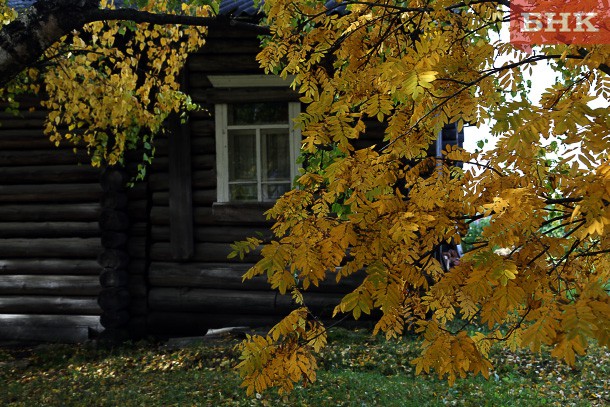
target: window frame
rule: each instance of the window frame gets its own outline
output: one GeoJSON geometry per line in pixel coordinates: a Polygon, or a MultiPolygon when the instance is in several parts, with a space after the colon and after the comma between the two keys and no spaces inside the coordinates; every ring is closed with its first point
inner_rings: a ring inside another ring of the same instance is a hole
{"type": "MultiPolygon", "coordinates": [[[[232,103],[219,103],[215,105],[216,166],[217,178],[217,202],[222,203],[258,203],[273,202],[276,200],[263,200],[262,188],[263,185],[261,167],[262,161],[261,140],[260,131],[263,129],[276,129],[287,128],[289,139],[289,147],[290,161],[292,164],[290,168],[290,185],[298,174],[299,165],[295,162],[300,153],[301,145],[301,134],[300,129],[295,128],[294,119],[301,113],[301,106],[300,102],[282,102],[288,104],[288,119],[286,124],[272,124],[232,125],[228,126],[228,106],[232,103]],[[230,200],[229,177],[229,161],[228,130],[233,130],[245,129],[252,129],[256,130],[256,146],[257,177],[256,181],[257,189],[257,200],[230,200]]],[[[254,103],[266,103],[264,102],[251,102],[254,103]]]]}

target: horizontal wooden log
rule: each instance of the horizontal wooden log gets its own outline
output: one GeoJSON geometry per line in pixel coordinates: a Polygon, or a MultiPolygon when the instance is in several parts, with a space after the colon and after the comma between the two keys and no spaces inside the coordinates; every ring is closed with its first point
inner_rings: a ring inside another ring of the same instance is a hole
{"type": "Polygon", "coordinates": [[[0,313],[17,313],[40,314],[67,314],[90,315],[98,315],[102,312],[97,303],[97,297],[68,297],[46,296],[8,296],[2,295],[0,298],[0,313]]]}
{"type": "Polygon", "coordinates": [[[56,238],[52,239],[42,238],[34,239],[0,239],[0,258],[47,258],[52,256],[62,258],[95,258],[101,249],[100,238],[56,238]]]}
{"type": "MultiPolygon", "coordinates": [[[[196,137],[191,140],[191,149],[193,155],[215,154],[215,141],[214,137],[210,136],[211,137],[196,137]]],[[[155,155],[158,157],[167,157],[169,150],[169,139],[160,139],[155,142],[155,149],[156,147],[155,155]]]]}
{"type": "Polygon", "coordinates": [[[158,335],[169,336],[204,336],[208,329],[217,328],[241,326],[256,327],[270,326],[274,325],[281,320],[282,316],[276,315],[259,315],[231,314],[219,314],[172,312],[150,312],[147,318],[147,329],[149,333],[158,335]]]}
{"type": "Polygon", "coordinates": [[[50,149],[51,151],[55,150],[72,151],[74,147],[73,145],[66,143],[62,143],[58,146],[56,146],[46,137],[37,133],[35,137],[27,138],[0,138],[0,150],[5,151],[14,151],[33,150],[50,149]]]}
{"type": "MultiPolygon", "coordinates": [[[[192,201],[194,206],[210,206],[217,201],[217,191],[214,187],[214,189],[205,189],[197,190],[193,191],[192,197],[192,201]]],[[[169,191],[159,191],[152,194],[152,204],[159,206],[168,206],[169,200],[169,191]]]]}
{"type": "MultiPolygon", "coordinates": [[[[192,157],[192,162],[191,162],[193,170],[205,170],[214,169],[216,165],[216,160],[214,154],[197,154],[192,157]]],[[[167,171],[169,158],[167,157],[155,157],[151,166],[152,172],[160,172],[161,169],[167,171]]]]}
{"type": "Polygon", "coordinates": [[[0,259],[0,275],[13,274],[68,275],[99,275],[101,268],[96,260],[59,259],[0,259]]]}
{"type": "Polygon", "coordinates": [[[16,167],[0,167],[0,179],[2,183],[11,185],[29,183],[29,184],[52,183],[64,184],[69,183],[77,183],[96,182],[99,177],[99,169],[88,165],[42,165],[38,166],[16,167]]]}
{"type": "MultiPolygon", "coordinates": [[[[209,225],[217,223],[217,219],[213,216],[212,208],[198,207],[194,209],[193,213],[194,221],[195,225],[209,225]]],[[[169,207],[165,206],[152,207],[151,211],[150,220],[152,225],[169,225],[169,207]]]]}
{"type": "Polygon", "coordinates": [[[42,110],[30,111],[22,111],[16,114],[12,112],[8,112],[4,111],[0,112],[0,120],[2,130],[16,128],[20,129],[27,128],[35,128],[39,129],[43,126],[48,113],[48,112],[42,110]]]}
{"type": "Polygon", "coordinates": [[[216,221],[220,223],[235,224],[250,224],[271,226],[271,221],[268,221],[264,213],[272,207],[272,203],[264,203],[215,203],[213,206],[213,215],[216,221]]]}
{"type": "Polygon", "coordinates": [[[284,88],[273,87],[268,88],[251,87],[253,88],[200,88],[194,89],[189,92],[194,102],[205,101],[211,103],[225,103],[262,102],[293,102],[298,101],[299,97],[298,93],[288,87],[284,88]]]}
{"type": "Polygon", "coordinates": [[[88,296],[95,296],[100,292],[101,287],[97,276],[52,276],[46,275],[42,276],[36,275],[4,275],[0,277],[0,295],[27,295],[88,296]]]}
{"type": "Polygon", "coordinates": [[[209,120],[211,116],[212,112],[214,112],[214,106],[213,104],[205,103],[205,102],[200,104],[201,108],[193,111],[189,112],[189,119],[192,120],[209,120]]]}
{"type": "MultiPolygon", "coordinates": [[[[238,258],[228,259],[227,257],[232,250],[228,243],[199,243],[195,245],[194,254],[190,260],[195,261],[216,263],[229,262],[240,262],[238,258]]],[[[169,261],[173,260],[170,243],[155,243],[151,245],[150,254],[150,259],[156,261],[169,261]]],[[[257,262],[260,258],[260,250],[255,250],[244,257],[243,262],[250,263],[257,262]]]]}
{"type": "Polygon", "coordinates": [[[73,342],[73,343],[86,341],[89,337],[89,333],[95,331],[99,332],[103,329],[99,320],[99,316],[71,315],[40,315],[18,314],[0,314],[0,339],[4,340],[23,341],[73,342]]]}
{"type": "MultiPolygon", "coordinates": [[[[264,205],[231,205],[221,204],[213,206],[215,208],[203,207],[198,207],[194,208],[194,223],[199,226],[210,225],[237,225],[239,224],[261,229],[268,229],[273,223],[267,220],[263,214],[269,207],[264,205]]],[[[151,215],[150,217],[152,225],[169,225],[169,208],[165,206],[156,206],[151,209],[151,215]]]]}
{"type": "Polygon", "coordinates": [[[186,263],[158,262],[154,261],[150,263],[149,272],[149,284],[153,287],[175,287],[198,288],[206,288],[256,290],[270,290],[270,286],[265,277],[261,276],[246,282],[242,284],[242,277],[253,264],[201,263],[186,263]]]}
{"type": "MultiPolygon", "coordinates": [[[[216,184],[216,174],[215,170],[199,170],[197,171],[193,171],[192,176],[192,185],[193,189],[215,188],[216,184]]],[[[158,173],[156,174],[152,174],[149,178],[150,186],[152,191],[165,191],[169,190],[169,174],[165,173],[158,173]]]]}
{"type": "MultiPolygon", "coordinates": [[[[205,263],[188,263],[184,264],[165,262],[152,262],[149,271],[149,284],[154,287],[199,288],[204,288],[224,290],[270,290],[271,286],[268,282],[266,276],[258,276],[250,280],[242,281],[242,277],[253,264],[205,263]]],[[[334,273],[328,273],[327,278],[316,287],[311,285],[307,292],[317,292],[346,294],[358,287],[365,277],[365,273],[361,272],[343,279],[337,284],[334,273]]]]}
{"type": "Polygon", "coordinates": [[[230,38],[242,40],[251,39],[258,39],[257,34],[251,30],[237,27],[229,24],[225,26],[217,26],[210,29],[206,38],[209,42],[213,38],[214,40],[220,38],[226,39],[230,38]]]}
{"type": "Polygon", "coordinates": [[[205,139],[205,143],[212,143],[212,146],[215,142],[215,123],[213,119],[209,119],[207,120],[191,120],[189,123],[191,131],[193,138],[200,138],[205,139]]]}
{"type": "MultiPolygon", "coordinates": [[[[152,287],[149,293],[149,308],[154,311],[173,312],[228,313],[232,314],[241,313],[245,314],[284,315],[296,308],[290,295],[284,295],[271,291],[254,291],[232,290],[161,288],[152,287]]],[[[305,302],[312,311],[318,315],[331,315],[334,308],[340,301],[343,294],[316,293],[304,293],[305,302]]]]}
{"type": "Polygon", "coordinates": [[[38,202],[53,203],[70,202],[70,203],[93,202],[98,202],[102,194],[102,190],[98,183],[92,183],[90,184],[47,184],[41,185],[37,184],[29,185],[0,185],[0,203],[40,203],[38,202]]]}
{"type": "MultiPolygon", "coordinates": [[[[270,240],[272,233],[268,228],[264,228],[228,226],[201,226],[194,229],[194,233],[195,241],[202,243],[207,242],[230,243],[237,241],[243,240],[248,237],[255,237],[260,238],[266,241],[270,240]]],[[[157,242],[170,241],[169,236],[169,228],[166,226],[152,226],[151,231],[151,236],[152,240],[157,242]]]]}
{"type": "Polygon", "coordinates": [[[88,222],[97,221],[100,215],[100,205],[97,203],[87,203],[85,204],[61,204],[17,205],[0,205],[0,221],[5,222],[35,222],[56,221],[77,222],[81,221],[88,222]]]}
{"type": "MultiPolygon", "coordinates": [[[[39,150],[26,150],[0,151],[0,166],[22,167],[23,166],[50,165],[78,165],[79,163],[83,165],[90,165],[90,159],[86,151],[80,150],[74,151],[66,149],[58,149],[54,147],[45,139],[47,148],[39,150]]],[[[4,126],[3,121],[1,126],[4,126]]]]}
{"type": "Polygon", "coordinates": [[[206,54],[208,55],[198,54],[193,55],[189,58],[188,65],[189,72],[205,72],[209,74],[215,74],[213,73],[224,74],[232,73],[239,74],[262,74],[263,72],[255,58],[252,58],[252,54],[234,54],[234,57],[228,59],[226,55],[216,54],[206,54]]]}
{"type": "MultiPolygon", "coordinates": [[[[252,36],[241,38],[231,38],[224,36],[215,38],[212,40],[208,40],[198,53],[203,55],[212,54],[223,54],[230,58],[232,54],[250,54],[253,59],[261,50],[260,40],[252,36]]],[[[200,75],[190,75],[196,77],[200,75]]]]}
{"type": "Polygon", "coordinates": [[[0,238],[38,238],[61,237],[98,237],[100,233],[99,227],[97,222],[0,222],[0,238]]]}

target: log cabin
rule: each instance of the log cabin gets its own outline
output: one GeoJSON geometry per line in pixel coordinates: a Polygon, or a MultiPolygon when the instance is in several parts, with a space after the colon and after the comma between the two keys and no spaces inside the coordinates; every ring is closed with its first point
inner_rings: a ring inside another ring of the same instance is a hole
{"type": "MultiPolygon", "coordinates": [[[[300,135],[290,124],[301,108],[297,95],[281,78],[263,74],[255,59],[261,44],[255,34],[228,25],[210,31],[206,45],[189,59],[183,75],[185,89],[204,109],[191,114],[186,124],[173,124],[169,135],[155,140],[156,155],[145,180],[127,188],[129,168],[92,168],[84,151],[73,152],[69,146],[54,147],[42,132],[46,112],[39,110],[36,98],[22,100],[20,115],[0,112],[0,340],[78,342],[99,335],[115,339],[205,334],[207,329],[228,326],[262,326],[276,322],[292,308],[291,298],[272,291],[264,278],[242,283],[241,276],[258,259],[255,252],[242,261],[227,258],[232,242],[256,235],[270,236],[269,225],[263,214],[283,192],[289,190],[297,169],[296,158],[299,153],[300,135]]],[[[338,284],[326,284],[308,294],[307,303],[319,314],[328,317],[334,306],[354,283],[346,280],[338,284]]],[[[258,11],[251,0],[222,0],[219,14],[256,22],[258,11]]],[[[443,144],[461,144],[464,135],[449,125],[442,133],[443,144]]],[[[13,1],[13,6],[26,7],[34,1],[13,1]]]]}

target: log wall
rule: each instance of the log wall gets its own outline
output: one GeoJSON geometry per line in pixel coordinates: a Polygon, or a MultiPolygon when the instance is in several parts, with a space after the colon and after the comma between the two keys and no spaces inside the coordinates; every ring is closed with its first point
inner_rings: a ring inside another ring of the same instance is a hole
{"type": "MultiPolygon", "coordinates": [[[[203,110],[192,113],[187,124],[171,123],[170,136],[160,136],[155,140],[156,156],[145,180],[128,189],[124,187],[133,172],[114,169],[102,175],[91,167],[84,151],[74,153],[69,146],[54,147],[42,134],[44,111],[25,112],[21,118],[0,112],[0,339],[80,341],[105,328],[111,338],[142,337],[148,334],[173,335],[198,335],[210,328],[240,325],[267,325],[277,321],[293,307],[290,298],[271,290],[263,277],[242,284],[241,275],[258,260],[259,252],[251,253],[242,261],[227,258],[232,242],[260,234],[268,240],[270,225],[262,215],[270,204],[217,204],[214,103],[277,101],[296,101],[298,96],[286,88],[213,88],[208,75],[262,75],[255,58],[259,41],[254,35],[230,28],[210,33],[205,49],[189,59],[184,85],[195,101],[202,104],[203,110]]],[[[328,281],[305,295],[306,302],[321,317],[328,317],[341,297],[357,285],[355,278],[338,284],[328,281]]],[[[384,127],[372,122],[366,137],[359,141],[358,148],[373,144],[384,127]]],[[[139,156],[135,153],[130,162],[137,162],[139,156]]]]}
{"type": "MultiPolygon", "coordinates": [[[[275,100],[291,101],[298,100],[298,96],[287,89],[275,88],[213,88],[207,75],[262,75],[255,58],[259,50],[259,41],[253,36],[229,28],[229,32],[210,32],[209,45],[189,60],[187,87],[195,102],[202,103],[205,110],[191,114],[189,123],[166,139],[159,139],[156,144],[156,156],[149,179],[151,208],[150,217],[150,266],[148,272],[148,327],[151,333],[168,334],[200,334],[208,328],[237,325],[259,326],[276,322],[293,307],[289,295],[283,296],[272,290],[264,278],[242,283],[241,277],[258,259],[259,252],[251,253],[242,261],[226,259],[232,242],[259,234],[270,237],[269,225],[262,214],[270,205],[216,205],[216,178],[214,103],[275,100]],[[171,167],[184,160],[187,150],[190,154],[188,195],[177,183],[184,180],[185,176],[175,179],[171,171],[182,171],[171,167]],[[185,214],[179,205],[186,199],[191,202],[192,214],[185,214]],[[183,224],[185,216],[190,220],[192,229],[183,224]],[[189,139],[188,146],[184,147],[185,137],[189,139]],[[190,243],[190,250],[184,249],[190,243]]],[[[307,301],[318,311],[328,316],[346,288],[330,284],[308,296],[307,301]]]]}
{"type": "Polygon", "coordinates": [[[0,340],[25,340],[78,341],[86,340],[92,332],[102,330],[99,322],[100,308],[97,301],[100,290],[99,275],[100,268],[96,260],[101,249],[99,227],[101,189],[98,170],[91,167],[84,152],[74,153],[69,145],[56,148],[42,133],[45,112],[40,111],[24,112],[19,116],[7,113],[0,114],[0,340]]]}

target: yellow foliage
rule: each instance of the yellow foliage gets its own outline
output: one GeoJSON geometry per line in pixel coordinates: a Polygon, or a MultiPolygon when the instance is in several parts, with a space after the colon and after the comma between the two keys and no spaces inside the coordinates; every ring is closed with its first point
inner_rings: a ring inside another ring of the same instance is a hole
{"type": "Polygon", "coordinates": [[[263,4],[272,35],[258,58],[266,71],[295,76],[293,84],[308,107],[298,120],[304,138],[303,149],[309,155],[335,147],[340,153],[326,167],[307,172],[299,179],[300,190],[289,192],[271,210],[276,238],[255,271],[283,281],[305,290],[333,273],[336,281],[364,270],[362,283],[336,306],[335,314],[348,313],[357,319],[377,308],[382,314],[374,330],[394,338],[413,326],[423,339],[421,356],[413,361],[418,372],[433,371],[452,382],[470,372],[487,375],[491,367],[486,358],[492,345],[499,342],[538,350],[544,345],[552,347],[552,354],[573,364],[575,356],[586,351],[588,337],[606,345],[610,342],[609,258],[610,190],[610,107],[589,107],[594,96],[610,97],[610,45],[590,47],[545,46],[542,55],[562,55],[563,80],[546,90],[534,104],[519,95],[526,87],[522,71],[533,66],[539,56],[526,54],[506,43],[488,41],[487,32],[508,15],[505,7],[489,2],[458,6],[448,0],[420,3],[381,2],[345,2],[346,14],[328,14],[323,2],[300,0],[268,0],[263,4]],[[479,125],[490,118],[496,119],[491,131],[500,141],[487,152],[469,153],[456,146],[444,146],[442,158],[430,153],[439,131],[448,123],[479,125]],[[490,219],[473,251],[461,258],[459,265],[447,271],[435,257],[442,243],[461,241],[470,223],[484,217],[490,219]],[[375,121],[383,122],[384,135],[373,148],[358,149],[356,140],[366,136],[375,121]],[[472,168],[459,167],[459,161],[471,163],[472,168]],[[511,62],[497,64],[498,55],[511,62]]]}
{"type": "MultiPolygon", "coordinates": [[[[412,328],[422,336],[421,355],[413,361],[418,373],[434,371],[451,382],[469,373],[489,375],[488,352],[498,342],[539,350],[548,345],[553,355],[570,363],[586,351],[590,338],[607,347],[610,343],[610,141],[610,46],[547,45],[531,56],[501,41],[491,42],[488,34],[508,15],[506,7],[495,2],[414,1],[343,2],[346,13],[329,13],[322,0],[265,0],[263,7],[271,34],[257,58],[265,71],[295,78],[292,84],[308,107],[296,121],[303,137],[303,152],[312,156],[333,150],[332,162],[314,169],[305,166],[298,188],[284,195],[266,215],[274,221],[274,240],[261,249],[262,258],[243,278],[265,275],[272,288],[292,296],[297,308],[265,336],[250,336],[241,346],[240,372],[249,395],[273,387],[289,392],[297,382],[315,381],[315,355],[326,343],[326,329],[308,312],[305,291],[325,281],[363,275],[362,283],[335,306],[335,314],[348,313],[355,318],[381,310],[375,331],[393,338],[412,328]],[[489,151],[471,153],[447,145],[438,157],[432,145],[448,123],[480,125],[493,118],[492,134],[499,140],[489,151]],[[527,88],[523,72],[544,58],[560,60],[561,80],[544,91],[540,99],[530,102],[523,94],[527,88]],[[437,256],[446,243],[460,242],[471,224],[486,216],[489,220],[474,248],[448,271],[437,256]],[[383,133],[374,147],[360,148],[360,141],[381,128],[383,133]],[[591,107],[595,96],[606,100],[598,107],[591,107]]],[[[203,45],[205,28],[109,22],[93,22],[49,49],[46,56],[52,68],[41,72],[31,69],[1,94],[9,98],[19,90],[38,91],[41,79],[48,98],[43,104],[49,111],[45,131],[55,144],[66,142],[89,148],[93,165],[120,163],[125,150],[143,148],[153,154],[153,139],[170,113],[193,106],[176,79],[188,53],[203,45]]],[[[235,256],[243,256],[261,243],[257,238],[233,244],[235,256]]],[[[148,1],[147,11],[172,13],[167,0],[148,1]]],[[[179,12],[201,16],[210,15],[210,8],[187,4],[179,12]]],[[[0,1],[3,23],[15,17],[0,1]]]]}
{"type": "MultiPolygon", "coordinates": [[[[75,31],[47,50],[44,58],[48,61],[44,72],[29,73],[29,82],[41,79],[48,98],[41,103],[49,112],[44,131],[56,145],[63,142],[88,148],[93,166],[122,163],[125,150],[144,149],[144,162],[149,162],[154,154],[153,140],[155,135],[162,131],[164,122],[170,114],[186,110],[194,106],[187,95],[180,91],[179,75],[189,52],[193,52],[204,44],[205,27],[169,25],[136,24],[118,21],[98,21],[85,25],[81,31],[75,31]]],[[[155,0],[149,2],[142,10],[156,13],[175,13],[167,0],[155,0]]],[[[196,16],[208,16],[211,9],[207,6],[185,5],[181,13],[196,16]]],[[[113,1],[102,0],[100,8],[113,8],[113,1]]]]}

